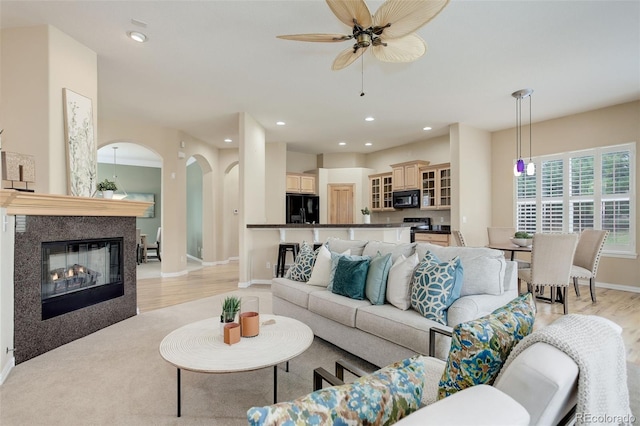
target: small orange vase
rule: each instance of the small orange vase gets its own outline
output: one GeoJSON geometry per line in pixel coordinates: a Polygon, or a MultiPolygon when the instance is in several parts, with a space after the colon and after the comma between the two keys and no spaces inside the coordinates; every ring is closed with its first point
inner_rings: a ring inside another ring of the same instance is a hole
{"type": "Polygon", "coordinates": [[[259,333],[259,316],[258,312],[244,312],[240,314],[241,333],[242,337],[256,337],[259,333]]]}
{"type": "Polygon", "coordinates": [[[240,324],[236,323],[227,323],[224,327],[224,343],[231,345],[239,342],[241,336],[240,328],[240,324]]]}

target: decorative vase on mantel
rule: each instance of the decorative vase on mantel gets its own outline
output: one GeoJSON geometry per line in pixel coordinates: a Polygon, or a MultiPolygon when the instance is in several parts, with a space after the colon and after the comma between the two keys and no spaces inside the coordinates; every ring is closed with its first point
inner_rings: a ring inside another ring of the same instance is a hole
{"type": "Polygon", "coordinates": [[[102,198],[107,199],[112,199],[114,194],[114,191],[112,190],[104,190],[106,191],[101,191],[102,193],[102,198]]]}

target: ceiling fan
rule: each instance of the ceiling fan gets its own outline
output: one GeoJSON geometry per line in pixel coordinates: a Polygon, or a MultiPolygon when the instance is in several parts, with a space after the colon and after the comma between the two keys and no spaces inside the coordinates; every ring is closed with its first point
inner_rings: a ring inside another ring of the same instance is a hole
{"type": "Polygon", "coordinates": [[[326,0],[331,10],[341,22],[352,28],[352,34],[348,35],[340,34],[307,34],[281,35],[276,37],[283,39],[311,42],[339,42],[353,39],[357,42],[351,47],[341,52],[333,62],[332,69],[337,70],[343,69],[359,58],[370,46],[375,57],[381,61],[390,62],[412,62],[426,53],[427,47],[423,39],[418,36],[414,32],[437,16],[450,0],[386,0],[380,7],[373,16],[364,0],[326,0]]]}

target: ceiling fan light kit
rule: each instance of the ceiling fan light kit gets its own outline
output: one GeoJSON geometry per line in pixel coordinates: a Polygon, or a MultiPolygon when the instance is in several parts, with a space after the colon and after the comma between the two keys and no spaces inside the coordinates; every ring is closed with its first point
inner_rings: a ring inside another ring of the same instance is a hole
{"type": "Polygon", "coordinates": [[[312,34],[282,35],[277,38],[291,40],[313,42],[339,42],[354,39],[356,43],[351,47],[338,54],[332,65],[332,70],[341,70],[357,60],[370,46],[375,57],[379,60],[393,63],[414,61],[425,54],[427,49],[426,43],[418,36],[413,33],[426,24],[441,12],[444,7],[448,4],[449,0],[417,0],[413,1],[395,0],[386,0],[373,16],[364,0],[325,0],[336,17],[346,25],[352,28],[352,35],[334,34],[312,34]]]}

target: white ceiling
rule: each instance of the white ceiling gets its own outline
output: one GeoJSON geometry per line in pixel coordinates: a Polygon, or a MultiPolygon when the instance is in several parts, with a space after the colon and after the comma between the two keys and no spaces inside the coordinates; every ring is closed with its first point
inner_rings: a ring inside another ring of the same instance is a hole
{"type": "MultiPolygon", "coordinates": [[[[358,61],[342,71],[330,71],[334,57],[351,43],[307,43],[276,39],[276,35],[319,32],[350,33],[322,0],[298,1],[0,1],[0,23],[3,28],[49,23],[98,53],[98,110],[100,117],[132,116],[184,131],[218,147],[238,146],[237,112],[249,112],[266,130],[267,142],[286,142],[290,149],[308,153],[369,152],[448,133],[448,125],[459,122],[490,131],[513,127],[515,120],[514,90],[533,87],[533,122],[640,99],[640,1],[479,1],[452,1],[438,17],[417,32],[430,46],[425,56],[410,64],[379,63],[368,51],[364,57],[364,88],[367,95],[360,97],[362,64],[358,61]],[[147,33],[148,43],[138,45],[125,36],[130,29],[147,33]],[[146,29],[132,23],[132,19],[146,22],[146,29]],[[377,118],[373,123],[363,121],[368,114],[377,118]],[[286,122],[287,126],[275,126],[278,119],[286,122]],[[434,128],[429,133],[421,130],[426,125],[434,128]],[[232,144],[224,144],[225,137],[234,139],[232,144]],[[347,147],[338,147],[339,141],[347,141],[347,147]]],[[[382,2],[368,1],[372,13],[382,2]]]]}

